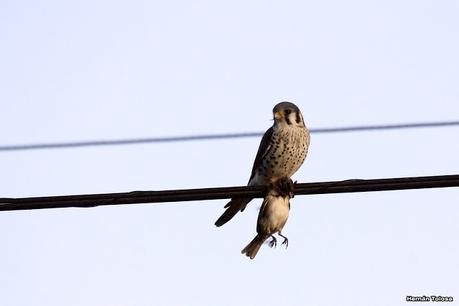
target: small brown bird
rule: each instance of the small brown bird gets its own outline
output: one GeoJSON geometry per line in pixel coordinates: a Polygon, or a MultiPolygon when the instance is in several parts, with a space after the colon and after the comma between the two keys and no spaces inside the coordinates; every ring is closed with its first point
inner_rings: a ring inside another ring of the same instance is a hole
{"type": "Polygon", "coordinates": [[[293,183],[291,179],[287,177],[284,177],[275,182],[270,184],[267,195],[265,197],[258,216],[257,225],[257,235],[241,252],[252,259],[255,257],[261,246],[269,237],[273,237],[270,243],[271,247],[277,245],[277,241],[273,234],[278,233],[278,235],[284,238],[283,245],[288,246],[288,241],[287,237],[283,236],[281,232],[288,218],[290,207],[290,200],[293,196],[293,183]]]}
{"type": "MultiPolygon", "coordinates": [[[[310,141],[310,137],[309,132],[305,124],[300,110],[295,104],[288,102],[280,102],[273,108],[274,125],[266,131],[261,141],[253,166],[248,186],[255,186],[260,185],[267,186],[282,177],[291,177],[300,167],[303,163],[307,154],[310,141]]],[[[226,210],[224,212],[215,223],[216,226],[221,226],[234,217],[239,211],[243,211],[252,198],[233,198],[230,202],[225,205],[226,210]]]]}

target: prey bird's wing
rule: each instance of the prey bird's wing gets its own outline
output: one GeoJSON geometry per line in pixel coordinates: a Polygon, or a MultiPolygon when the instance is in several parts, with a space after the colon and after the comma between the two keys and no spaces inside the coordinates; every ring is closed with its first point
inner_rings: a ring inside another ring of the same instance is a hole
{"type": "Polygon", "coordinates": [[[262,219],[266,218],[266,209],[269,204],[270,203],[268,202],[273,200],[270,195],[267,195],[264,199],[259,212],[257,220],[257,233],[261,234],[262,233],[264,232],[264,225],[262,219]]]}
{"type": "Polygon", "coordinates": [[[259,146],[257,154],[255,158],[249,182],[251,181],[255,174],[256,169],[261,165],[263,159],[269,151],[271,147],[271,142],[273,134],[273,127],[270,127],[265,133],[262,138],[259,146]]]}

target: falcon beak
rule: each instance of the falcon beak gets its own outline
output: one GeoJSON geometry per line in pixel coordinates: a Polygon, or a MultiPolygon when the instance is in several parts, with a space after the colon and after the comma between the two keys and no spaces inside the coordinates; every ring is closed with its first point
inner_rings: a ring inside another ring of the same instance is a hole
{"type": "Polygon", "coordinates": [[[283,118],[283,113],[279,111],[275,113],[274,114],[274,118],[278,120],[281,120],[279,119],[283,118]]]}

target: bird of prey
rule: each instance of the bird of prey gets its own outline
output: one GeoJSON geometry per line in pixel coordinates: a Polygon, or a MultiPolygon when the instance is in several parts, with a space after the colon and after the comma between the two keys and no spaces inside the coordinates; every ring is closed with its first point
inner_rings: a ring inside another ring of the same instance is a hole
{"type": "MultiPolygon", "coordinates": [[[[248,186],[256,186],[258,185],[267,186],[271,183],[283,177],[290,177],[300,168],[306,157],[310,141],[310,134],[304,122],[303,117],[299,109],[295,104],[288,102],[280,102],[273,109],[274,124],[267,130],[262,138],[253,166],[248,186]]],[[[226,210],[224,212],[215,223],[216,226],[221,226],[230,220],[239,211],[243,211],[252,198],[232,198],[230,202],[225,205],[226,210]]]]}
{"type": "Polygon", "coordinates": [[[289,178],[285,177],[278,180],[270,185],[268,192],[264,199],[263,203],[259,212],[257,223],[257,234],[255,237],[241,252],[252,259],[255,257],[261,246],[269,237],[273,237],[270,243],[270,247],[277,245],[277,241],[273,234],[278,233],[278,235],[284,238],[283,245],[288,246],[288,241],[287,237],[283,236],[281,232],[288,218],[290,207],[290,198],[293,197],[293,181],[289,178]]]}

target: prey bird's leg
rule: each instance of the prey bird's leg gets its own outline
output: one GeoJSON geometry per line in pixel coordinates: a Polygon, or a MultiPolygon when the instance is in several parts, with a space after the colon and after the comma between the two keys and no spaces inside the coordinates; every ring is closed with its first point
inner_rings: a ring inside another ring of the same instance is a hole
{"type": "Polygon", "coordinates": [[[277,247],[277,239],[272,235],[271,234],[272,239],[269,243],[269,245],[272,249],[273,245],[275,247],[277,247]]]}
{"type": "Polygon", "coordinates": [[[288,238],[285,236],[280,233],[282,232],[279,232],[278,235],[284,238],[284,242],[283,240],[282,245],[285,245],[285,248],[289,247],[288,246],[288,238]]]}

